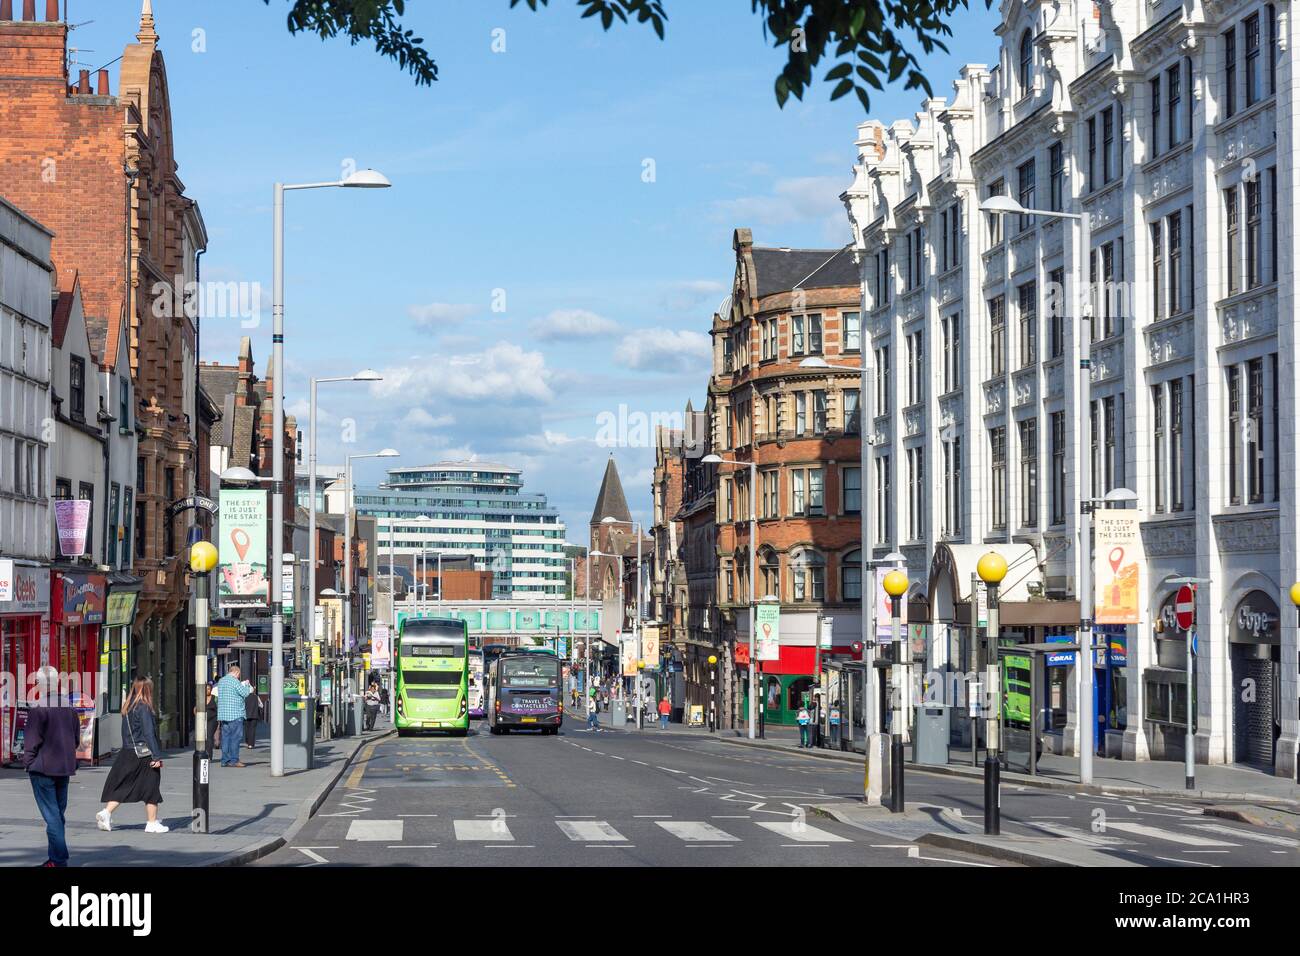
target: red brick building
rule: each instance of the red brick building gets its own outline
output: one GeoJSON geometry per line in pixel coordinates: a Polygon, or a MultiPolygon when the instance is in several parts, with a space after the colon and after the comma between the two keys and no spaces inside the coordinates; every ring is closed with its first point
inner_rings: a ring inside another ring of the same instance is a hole
{"type": "Polygon", "coordinates": [[[713,319],[714,369],[709,385],[713,452],[733,463],[717,466],[716,506],[718,570],[717,597],[724,643],[735,643],[739,717],[748,712],[742,697],[748,676],[750,581],[750,461],[757,463],[757,599],[773,594],[781,599],[781,659],[762,664],[768,722],[790,723],[816,669],[818,628],[823,617],[832,620],[834,653],[850,655],[860,632],[861,559],[860,552],[861,470],[858,410],[861,337],[859,272],[850,250],[755,247],[749,229],[738,229],[734,235],[735,269],[732,292],[713,319]],[[840,368],[810,368],[800,364],[811,360],[840,368]]]}
{"type": "Polygon", "coordinates": [[[35,1],[0,0],[0,189],[4,197],[55,232],[51,257],[59,273],[78,272],[86,315],[102,317],[107,366],[115,363],[121,325],[127,324],[138,446],[132,571],[143,580],[131,647],[136,672],[154,676],[164,746],[182,741],[191,707],[185,644],[187,588],[182,557],[194,511],[168,512],[170,504],[195,490],[199,419],[195,381],[197,326],[184,291],[196,279],[197,255],[206,245],[206,233],[196,204],[186,196],[175,159],[167,77],[149,1],[145,0],[135,42],[127,45],[119,64],[117,92],[111,90],[109,70],[68,76],[68,24],[61,22],[57,0],[42,2],[44,20],[38,20],[35,1]]]}

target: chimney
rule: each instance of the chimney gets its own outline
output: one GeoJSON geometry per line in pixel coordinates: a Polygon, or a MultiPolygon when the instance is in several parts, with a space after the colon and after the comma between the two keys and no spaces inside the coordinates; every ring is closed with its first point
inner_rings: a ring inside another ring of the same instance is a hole
{"type": "Polygon", "coordinates": [[[46,0],[46,13],[45,18],[47,22],[60,22],[59,5],[58,0],[46,0]]]}
{"type": "Polygon", "coordinates": [[[23,21],[36,21],[35,4],[35,0],[24,0],[23,7],[23,21]]]}
{"type": "Polygon", "coordinates": [[[90,72],[88,69],[81,69],[79,72],[79,77],[77,85],[77,94],[88,94],[91,92],[90,87],[90,82],[89,78],[90,72]]]}
{"type": "Polygon", "coordinates": [[[99,69],[97,79],[97,95],[106,97],[110,95],[109,86],[109,74],[107,69],[99,69]]]}
{"type": "Polygon", "coordinates": [[[13,21],[13,0],[0,0],[0,21],[13,21]]]}

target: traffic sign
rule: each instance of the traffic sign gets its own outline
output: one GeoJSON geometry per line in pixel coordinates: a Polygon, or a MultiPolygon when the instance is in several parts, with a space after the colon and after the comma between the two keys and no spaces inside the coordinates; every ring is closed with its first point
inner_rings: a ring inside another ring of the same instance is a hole
{"type": "Polygon", "coordinates": [[[1195,591],[1190,585],[1182,585],[1176,595],[1174,608],[1177,626],[1180,630],[1187,631],[1193,627],[1195,620],[1195,591]]]}

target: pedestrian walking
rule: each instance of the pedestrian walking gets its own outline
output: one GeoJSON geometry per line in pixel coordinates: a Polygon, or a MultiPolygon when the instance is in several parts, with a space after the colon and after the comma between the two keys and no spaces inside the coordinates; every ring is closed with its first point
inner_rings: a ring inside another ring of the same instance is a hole
{"type": "Polygon", "coordinates": [[[23,765],[29,776],[37,806],[46,825],[47,857],[44,867],[67,867],[69,856],[66,841],[66,814],[69,780],[77,770],[77,752],[80,742],[80,720],[70,701],[58,694],[58,670],[46,665],[36,674],[36,686],[39,697],[27,710],[27,722],[24,737],[23,765]]]}
{"type": "Polygon", "coordinates": [[[671,712],[671,704],[666,696],[659,701],[658,710],[660,720],[661,730],[667,729],[671,712]]]}
{"type": "Polygon", "coordinates": [[[206,716],[207,745],[209,753],[219,745],[219,726],[217,720],[217,699],[214,686],[210,681],[206,686],[205,700],[204,705],[206,716]]]}
{"type": "Polygon", "coordinates": [[[389,716],[389,691],[386,683],[381,682],[379,689],[381,713],[382,717],[387,720],[389,716]]]}
{"type": "Polygon", "coordinates": [[[253,692],[249,682],[240,680],[241,669],[237,664],[231,664],[227,674],[219,681],[216,689],[218,714],[218,721],[221,727],[222,744],[221,751],[221,766],[241,768],[245,766],[239,759],[239,750],[245,716],[245,699],[253,692]]]}
{"type": "Polygon", "coordinates": [[[112,812],[122,804],[144,802],[147,821],[145,831],[151,833],[165,833],[170,829],[158,820],[158,807],[163,801],[161,793],[162,749],[157,736],[152,679],[136,677],[122,709],[124,743],[117,754],[101,794],[105,807],[96,814],[96,822],[100,830],[112,831],[112,812]]]}
{"type": "Polygon", "coordinates": [[[253,692],[246,697],[244,702],[245,706],[243,736],[244,747],[255,748],[257,731],[263,706],[262,700],[257,693],[253,692]]]}
{"type": "Polygon", "coordinates": [[[588,701],[587,706],[587,722],[588,728],[594,732],[600,732],[598,710],[598,705],[596,697],[592,696],[588,701]]]}
{"type": "Polygon", "coordinates": [[[378,681],[371,681],[364,697],[364,730],[369,731],[373,730],[381,707],[381,699],[378,681]]]}
{"type": "Polygon", "coordinates": [[[800,734],[800,748],[811,748],[811,716],[806,706],[801,706],[797,715],[797,722],[799,726],[800,734]]]}

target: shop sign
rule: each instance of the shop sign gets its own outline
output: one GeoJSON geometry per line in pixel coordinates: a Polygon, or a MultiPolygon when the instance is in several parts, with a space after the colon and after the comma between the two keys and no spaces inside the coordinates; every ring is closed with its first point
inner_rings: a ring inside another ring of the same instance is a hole
{"type": "MultiPolygon", "coordinates": [[[[1076,656],[1076,651],[1065,651],[1063,652],[1050,652],[1044,655],[1045,665],[1051,667],[1069,666],[1075,664],[1076,656]]],[[[1073,635],[1066,634],[1046,634],[1044,643],[1073,643],[1073,635]]]]}
{"type": "Polygon", "coordinates": [[[267,528],[266,491],[224,489],[220,492],[219,603],[221,607],[263,607],[269,603],[269,580],[267,562],[267,528]]]}
{"type": "Polygon", "coordinates": [[[86,550],[92,502],[84,499],[61,499],[54,502],[55,517],[60,551],[63,557],[74,558],[84,555],[86,550]]]}
{"type": "Polygon", "coordinates": [[[748,643],[737,642],[735,646],[735,651],[734,660],[736,665],[748,666],[750,662],[749,645],[748,643]]]}
{"type": "Polygon", "coordinates": [[[1110,666],[1115,667],[1127,666],[1127,629],[1123,626],[1103,626],[1098,629],[1105,645],[1107,661],[1110,666]]]}
{"type": "Polygon", "coordinates": [[[1238,605],[1232,620],[1232,641],[1239,643],[1274,644],[1280,642],[1278,605],[1264,592],[1256,590],[1247,594],[1238,605]]]}
{"type": "Polygon", "coordinates": [[[133,623],[139,591],[110,591],[107,597],[104,623],[104,627],[128,626],[133,623]]]}
{"type": "Polygon", "coordinates": [[[46,613],[50,607],[50,575],[48,569],[18,564],[10,559],[0,562],[0,614],[46,613]]]}
{"type": "Polygon", "coordinates": [[[60,597],[55,606],[55,620],[65,624],[102,624],[105,618],[105,608],[107,581],[105,575],[61,571],[54,574],[57,579],[60,597]]]}
{"type": "Polygon", "coordinates": [[[1140,534],[1139,514],[1135,511],[1101,510],[1094,515],[1095,526],[1094,589],[1095,623],[1100,624],[1139,624],[1140,587],[1144,557],[1140,534]]]}

